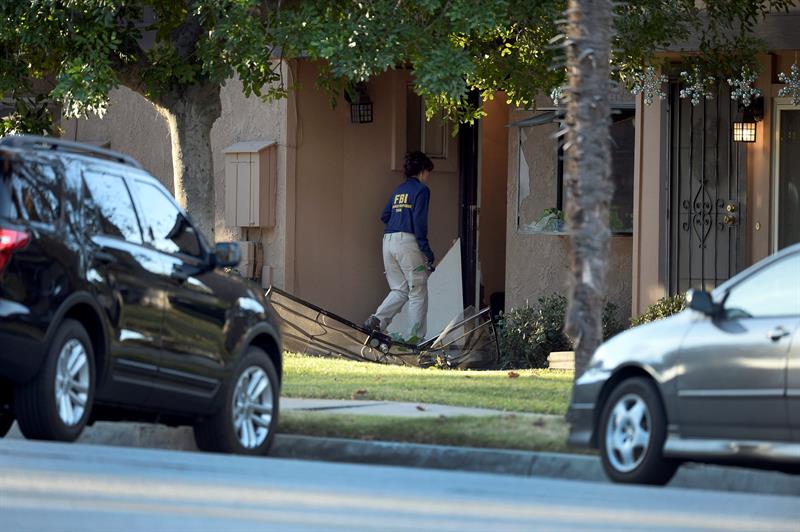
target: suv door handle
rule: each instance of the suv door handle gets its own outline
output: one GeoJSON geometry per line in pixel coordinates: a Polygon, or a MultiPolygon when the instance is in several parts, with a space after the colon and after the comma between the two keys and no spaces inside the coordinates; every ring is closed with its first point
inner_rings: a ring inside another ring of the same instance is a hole
{"type": "Polygon", "coordinates": [[[781,326],[779,326],[771,330],[767,333],[767,337],[772,341],[777,341],[789,335],[791,333],[785,329],[781,326]]]}
{"type": "Polygon", "coordinates": [[[110,253],[103,251],[96,251],[91,255],[95,261],[107,264],[114,263],[116,262],[116,257],[110,253]]]}

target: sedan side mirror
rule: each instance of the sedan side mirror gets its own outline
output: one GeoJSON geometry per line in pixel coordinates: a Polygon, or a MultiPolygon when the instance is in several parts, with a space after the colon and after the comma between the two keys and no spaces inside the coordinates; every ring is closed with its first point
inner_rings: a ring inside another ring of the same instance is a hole
{"type": "Polygon", "coordinates": [[[712,316],[716,314],[717,308],[713,301],[710,293],[701,290],[689,289],[686,295],[686,306],[691,309],[702,313],[709,316],[712,316]]]}
{"type": "Polygon", "coordinates": [[[215,244],[214,255],[216,265],[222,267],[235,267],[241,262],[241,250],[238,244],[233,242],[225,242],[215,244]]]}

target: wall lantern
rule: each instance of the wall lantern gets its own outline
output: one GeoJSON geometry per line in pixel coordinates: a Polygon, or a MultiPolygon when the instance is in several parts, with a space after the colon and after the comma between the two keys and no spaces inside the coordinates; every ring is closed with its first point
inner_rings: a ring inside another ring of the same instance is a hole
{"type": "Polygon", "coordinates": [[[745,107],[739,106],[742,110],[742,115],[740,119],[733,122],[733,140],[736,142],[746,142],[751,143],[756,141],[756,123],[763,120],[764,110],[764,101],[763,97],[756,97],[749,107],[745,107]]]}
{"type": "Polygon", "coordinates": [[[345,99],[350,103],[351,117],[351,123],[373,123],[373,104],[366,91],[366,83],[359,83],[350,89],[345,91],[345,99]]]}

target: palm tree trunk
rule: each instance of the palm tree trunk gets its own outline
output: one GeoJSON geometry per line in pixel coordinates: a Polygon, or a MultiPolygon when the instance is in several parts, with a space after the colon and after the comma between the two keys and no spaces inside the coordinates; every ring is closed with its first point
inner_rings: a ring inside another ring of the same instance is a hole
{"type": "Polygon", "coordinates": [[[569,84],[565,154],[566,221],[571,234],[571,251],[570,300],[567,311],[565,332],[573,339],[575,350],[576,378],[583,372],[593,353],[602,341],[602,307],[606,292],[606,275],[610,232],[608,226],[609,205],[613,189],[610,179],[609,86],[610,63],[609,58],[612,33],[612,2],[608,0],[568,0],[567,65],[569,84]]]}

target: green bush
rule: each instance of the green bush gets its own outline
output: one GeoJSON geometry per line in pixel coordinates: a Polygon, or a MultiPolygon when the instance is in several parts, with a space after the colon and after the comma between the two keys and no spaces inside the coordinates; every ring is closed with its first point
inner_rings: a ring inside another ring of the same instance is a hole
{"type": "MultiPolygon", "coordinates": [[[[532,368],[547,368],[547,359],[550,352],[572,350],[572,342],[563,332],[567,305],[567,299],[563,296],[554,294],[539,299],[536,307],[529,306],[513,309],[501,316],[498,326],[501,355],[499,363],[500,367],[505,369],[532,368]]],[[[610,302],[605,305],[602,318],[604,338],[609,338],[620,331],[623,327],[617,317],[617,306],[610,302]]]]}
{"type": "Polygon", "coordinates": [[[631,326],[637,326],[668,317],[685,309],[686,302],[686,298],[685,294],[678,294],[674,296],[661,298],[655,303],[649,306],[643,314],[631,319],[631,326]]]}

